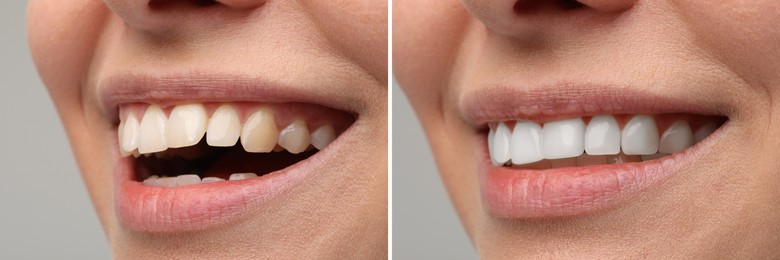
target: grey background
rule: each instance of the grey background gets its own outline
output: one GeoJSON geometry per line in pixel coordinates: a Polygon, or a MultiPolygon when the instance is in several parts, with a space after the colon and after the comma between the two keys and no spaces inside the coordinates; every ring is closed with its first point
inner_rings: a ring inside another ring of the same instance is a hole
{"type": "Polygon", "coordinates": [[[110,259],[108,246],[82,181],[60,121],[44,87],[38,77],[28,51],[25,27],[26,1],[0,1],[0,24],[2,35],[0,54],[0,67],[2,83],[0,98],[0,166],[3,172],[0,181],[0,259],[110,259]]]}
{"type": "Polygon", "coordinates": [[[398,259],[477,259],[476,253],[467,237],[451,204],[441,181],[430,150],[422,129],[406,97],[394,81],[392,89],[393,93],[393,130],[393,213],[393,258],[398,259]]]}

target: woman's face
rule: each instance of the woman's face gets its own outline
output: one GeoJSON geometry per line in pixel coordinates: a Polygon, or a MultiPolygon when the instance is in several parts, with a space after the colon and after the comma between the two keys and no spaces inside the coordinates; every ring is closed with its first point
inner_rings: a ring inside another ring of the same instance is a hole
{"type": "Polygon", "coordinates": [[[779,121],[780,105],[780,28],[780,3],[775,1],[563,1],[456,0],[442,1],[396,0],[394,4],[394,74],[415,108],[430,141],[444,182],[469,236],[484,258],[524,256],[576,258],[777,258],[780,227],[780,178],[779,121]]]}
{"type": "Polygon", "coordinates": [[[83,1],[31,1],[29,8],[29,40],[36,65],[66,128],[85,182],[116,257],[135,259],[166,256],[193,258],[308,258],[315,256],[376,258],[386,255],[387,217],[386,159],[387,141],[387,6],[386,1],[261,1],[244,0],[200,1],[83,1]]]}

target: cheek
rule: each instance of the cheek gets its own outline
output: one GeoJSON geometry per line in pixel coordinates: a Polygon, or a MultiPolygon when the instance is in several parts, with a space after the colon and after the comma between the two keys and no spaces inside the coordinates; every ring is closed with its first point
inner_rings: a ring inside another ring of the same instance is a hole
{"type": "Polygon", "coordinates": [[[385,83],[387,82],[387,34],[388,22],[387,15],[388,11],[387,1],[381,0],[358,1],[344,0],[336,1],[308,1],[302,3],[320,31],[332,46],[348,58],[356,62],[373,76],[385,83]]]}
{"type": "Polygon", "coordinates": [[[772,0],[750,1],[737,1],[732,0],[719,2],[705,1],[678,1],[677,5],[683,18],[690,27],[702,48],[738,74],[752,86],[776,86],[780,84],[780,79],[776,76],[780,68],[780,47],[780,28],[776,25],[780,18],[780,2],[772,0]]]}
{"type": "Polygon", "coordinates": [[[101,1],[94,1],[77,0],[65,2],[59,1],[45,1],[30,1],[28,12],[28,33],[30,49],[37,69],[51,96],[58,108],[78,99],[79,88],[85,80],[92,56],[107,13],[105,7],[101,1]]]}

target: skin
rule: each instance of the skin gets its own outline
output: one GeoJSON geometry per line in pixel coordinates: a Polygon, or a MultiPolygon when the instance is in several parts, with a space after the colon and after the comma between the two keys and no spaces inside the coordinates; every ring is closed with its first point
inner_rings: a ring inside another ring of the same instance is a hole
{"type": "Polygon", "coordinates": [[[64,124],[84,180],[116,259],[176,258],[189,259],[255,259],[259,257],[273,259],[349,258],[366,259],[384,258],[387,254],[387,175],[386,169],[387,133],[387,5],[385,1],[221,1],[208,8],[200,8],[183,0],[150,12],[146,1],[114,0],[104,1],[39,1],[30,1],[28,21],[29,42],[36,65],[64,124]],[[216,228],[184,233],[146,233],[129,231],[118,223],[115,212],[112,155],[116,149],[116,124],[100,113],[97,94],[98,80],[112,73],[132,68],[150,68],[162,71],[196,69],[265,77],[282,85],[303,88],[342,100],[358,118],[352,127],[361,142],[355,144],[338,159],[324,166],[264,208],[248,212],[249,216],[216,228]],[[345,81],[351,84],[332,84],[345,81]]]}
{"type": "Polygon", "coordinates": [[[780,17],[780,4],[775,1],[580,1],[583,6],[575,10],[565,10],[549,2],[526,1],[527,6],[513,12],[514,0],[478,1],[395,0],[394,5],[394,74],[411,102],[426,132],[442,177],[459,217],[478,252],[484,259],[615,258],[705,258],[771,259],[779,257],[780,208],[776,202],[780,197],[779,151],[780,122],[774,114],[779,113],[780,73],[780,31],[774,24],[780,17]],[[485,135],[465,118],[460,101],[477,91],[485,80],[509,77],[522,81],[511,86],[519,90],[547,79],[614,83],[660,95],[672,95],[687,98],[700,105],[719,109],[729,121],[714,145],[723,149],[706,151],[680,173],[609,209],[566,218],[503,219],[492,215],[484,209],[480,197],[476,151],[484,149],[485,135]]]}

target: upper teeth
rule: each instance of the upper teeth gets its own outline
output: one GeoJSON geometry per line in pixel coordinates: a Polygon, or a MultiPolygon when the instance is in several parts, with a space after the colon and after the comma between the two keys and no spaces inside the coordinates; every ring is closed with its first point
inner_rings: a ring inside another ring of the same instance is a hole
{"type": "MultiPolygon", "coordinates": [[[[498,123],[495,127],[491,127],[488,136],[488,149],[494,165],[501,165],[510,162],[515,165],[535,163],[547,159],[559,159],[580,157],[585,153],[589,155],[617,155],[621,153],[628,155],[641,155],[645,158],[652,159],[657,158],[656,153],[667,154],[676,153],[686,149],[710,134],[718,127],[714,124],[708,124],[700,128],[695,137],[688,123],[683,120],[676,121],[659,136],[655,120],[652,116],[644,115],[637,115],[630,119],[622,130],[613,116],[609,115],[593,116],[587,126],[581,118],[566,119],[547,122],[542,126],[537,123],[525,121],[517,121],[511,131],[505,122],[498,123]]],[[[585,161],[595,159],[589,158],[581,158],[585,161]]]]}
{"type": "Polygon", "coordinates": [[[206,143],[211,146],[234,146],[240,138],[242,145],[247,152],[273,152],[278,145],[292,153],[299,153],[304,151],[309,147],[310,143],[318,149],[322,149],[336,138],[332,125],[326,124],[318,128],[310,135],[306,122],[300,119],[296,119],[282,131],[278,130],[273,110],[266,108],[259,108],[249,115],[243,126],[235,107],[230,104],[220,105],[209,119],[203,104],[186,104],[175,106],[167,118],[163,109],[156,105],[148,105],[140,121],[132,112],[123,118],[118,129],[119,146],[122,156],[128,156],[134,154],[149,154],[163,151],[169,148],[178,148],[196,145],[206,134],[206,143]]]}

